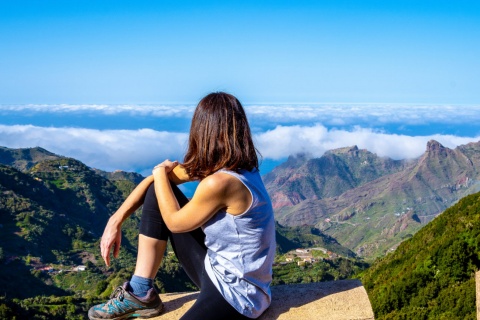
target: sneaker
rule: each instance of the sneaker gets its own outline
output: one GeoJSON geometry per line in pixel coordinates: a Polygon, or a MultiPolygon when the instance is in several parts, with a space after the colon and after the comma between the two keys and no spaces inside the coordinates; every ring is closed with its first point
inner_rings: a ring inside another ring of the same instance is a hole
{"type": "Polygon", "coordinates": [[[123,285],[115,289],[110,298],[110,300],[105,303],[93,306],[88,312],[88,316],[90,320],[112,319],[116,320],[132,318],[148,318],[160,315],[165,307],[154,288],[153,288],[148,291],[146,296],[141,298],[128,291],[130,287],[129,282],[125,282],[123,285]]]}

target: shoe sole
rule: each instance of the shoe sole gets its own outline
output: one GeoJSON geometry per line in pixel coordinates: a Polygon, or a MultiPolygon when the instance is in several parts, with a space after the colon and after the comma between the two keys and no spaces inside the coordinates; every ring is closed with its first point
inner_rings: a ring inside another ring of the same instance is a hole
{"type": "Polygon", "coordinates": [[[163,302],[159,307],[151,309],[144,309],[132,311],[131,313],[124,314],[118,317],[112,318],[107,318],[93,317],[89,316],[89,320],[120,320],[136,318],[137,319],[147,319],[153,317],[158,316],[164,311],[164,307],[163,302]]]}
{"type": "Polygon", "coordinates": [[[157,308],[153,309],[146,309],[138,310],[131,314],[130,317],[131,318],[145,319],[160,315],[164,310],[164,306],[163,304],[157,308]]]}

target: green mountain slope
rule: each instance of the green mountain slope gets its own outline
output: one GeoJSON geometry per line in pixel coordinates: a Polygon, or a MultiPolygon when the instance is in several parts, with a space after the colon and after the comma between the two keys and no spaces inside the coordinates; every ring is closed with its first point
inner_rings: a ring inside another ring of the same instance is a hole
{"type": "MultiPolygon", "coordinates": [[[[2,161],[8,165],[0,164],[0,318],[59,319],[81,319],[90,305],[107,299],[113,289],[131,276],[135,265],[137,235],[140,210],[124,222],[122,229],[124,235],[119,259],[114,259],[110,268],[105,267],[99,252],[99,240],[107,220],[143,177],[139,174],[116,171],[111,173],[91,168],[77,160],[52,154],[42,148],[24,149],[12,149],[2,148],[2,161]],[[78,265],[86,265],[86,271],[79,271],[78,265]]],[[[308,266],[299,266],[295,263],[283,264],[279,262],[274,271],[275,283],[293,283],[340,279],[351,276],[354,272],[367,266],[363,261],[357,261],[354,253],[341,245],[333,238],[312,227],[284,227],[277,225],[278,254],[297,248],[322,247],[333,253],[331,258],[308,266]]],[[[172,254],[167,254],[154,282],[161,292],[196,290],[172,254]]]]}
{"type": "Polygon", "coordinates": [[[355,257],[355,255],[352,251],[338,243],[335,239],[323,233],[319,230],[315,228],[306,226],[300,227],[286,227],[276,223],[276,231],[277,251],[282,254],[294,249],[301,248],[321,247],[346,257],[355,257]]]}
{"type": "MultiPolygon", "coordinates": [[[[54,160],[39,161],[23,173],[10,166],[0,165],[0,244],[3,260],[0,264],[0,293],[8,293],[10,298],[15,297],[25,298],[41,294],[52,294],[61,295],[58,287],[45,286],[45,281],[40,281],[35,271],[47,267],[59,270],[71,270],[74,266],[90,262],[101,266],[97,242],[109,217],[123,201],[125,193],[132,191],[135,184],[129,181],[122,181],[123,191],[116,185],[117,181],[111,181],[98,175],[82,163],[73,159],[59,157],[54,160]],[[7,271],[12,269],[16,270],[15,274],[7,271]]],[[[124,226],[123,253],[118,266],[132,264],[135,258],[136,229],[139,219],[135,214],[124,226]]]]}
{"type": "Polygon", "coordinates": [[[368,293],[377,319],[476,319],[475,302],[475,284],[474,273],[480,266],[480,192],[461,199],[458,203],[441,214],[418,232],[410,239],[402,243],[396,251],[375,262],[361,277],[364,285],[368,293]]]}

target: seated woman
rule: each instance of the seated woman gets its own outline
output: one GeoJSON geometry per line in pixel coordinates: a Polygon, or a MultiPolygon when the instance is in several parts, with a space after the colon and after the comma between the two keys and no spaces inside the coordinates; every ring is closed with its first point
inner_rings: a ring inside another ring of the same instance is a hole
{"type": "Polygon", "coordinates": [[[259,317],[271,303],[270,285],[276,243],[273,211],[270,200],[259,174],[257,154],[252,139],[248,122],[242,104],[233,96],[222,92],[209,94],[200,101],[194,113],[190,130],[188,149],[182,164],[166,160],[155,167],[152,175],[141,182],[109,220],[101,240],[101,252],[106,264],[110,264],[110,252],[113,247],[113,257],[118,257],[121,240],[121,226],[124,220],[143,204],[136,269],[130,281],[116,289],[109,301],[91,308],[88,313],[89,319],[124,319],[132,317],[147,318],[159,315],[163,310],[163,304],[153,286],[153,280],[160,266],[169,238],[176,255],[186,273],[201,290],[194,304],[181,319],[223,319],[254,319],[259,317]],[[175,185],[192,180],[200,181],[190,202],[175,185]]]}

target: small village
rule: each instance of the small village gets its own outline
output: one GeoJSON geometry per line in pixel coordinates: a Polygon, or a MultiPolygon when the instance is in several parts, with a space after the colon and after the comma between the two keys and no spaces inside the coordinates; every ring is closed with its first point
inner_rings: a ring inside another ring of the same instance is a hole
{"type": "MultiPolygon", "coordinates": [[[[52,265],[47,265],[42,263],[39,258],[34,257],[30,257],[32,258],[27,258],[28,260],[24,262],[29,265],[32,271],[33,270],[52,274],[56,274],[66,272],[79,272],[86,271],[88,267],[85,265],[80,265],[56,267],[52,265]]],[[[7,264],[17,260],[21,260],[22,258],[18,256],[10,256],[6,258],[4,263],[7,264]]]]}
{"type": "Polygon", "coordinates": [[[87,267],[88,266],[82,265],[78,265],[70,268],[64,269],[56,269],[52,266],[46,266],[34,267],[34,269],[40,271],[50,273],[56,274],[54,273],[73,272],[79,272],[86,271],[87,267]]]}
{"type": "Polygon", "coordinates": [[[339,257],[339,255],[321,247],[315,247],[313,248],[298,248],[289,252],[284,255],[286,261],[279,262],[280,265],[291,263],[295,263],[296,262],[298,266],[302,266],[308,264],[313,264],[326,259],[331,260],[339,257]]]}

